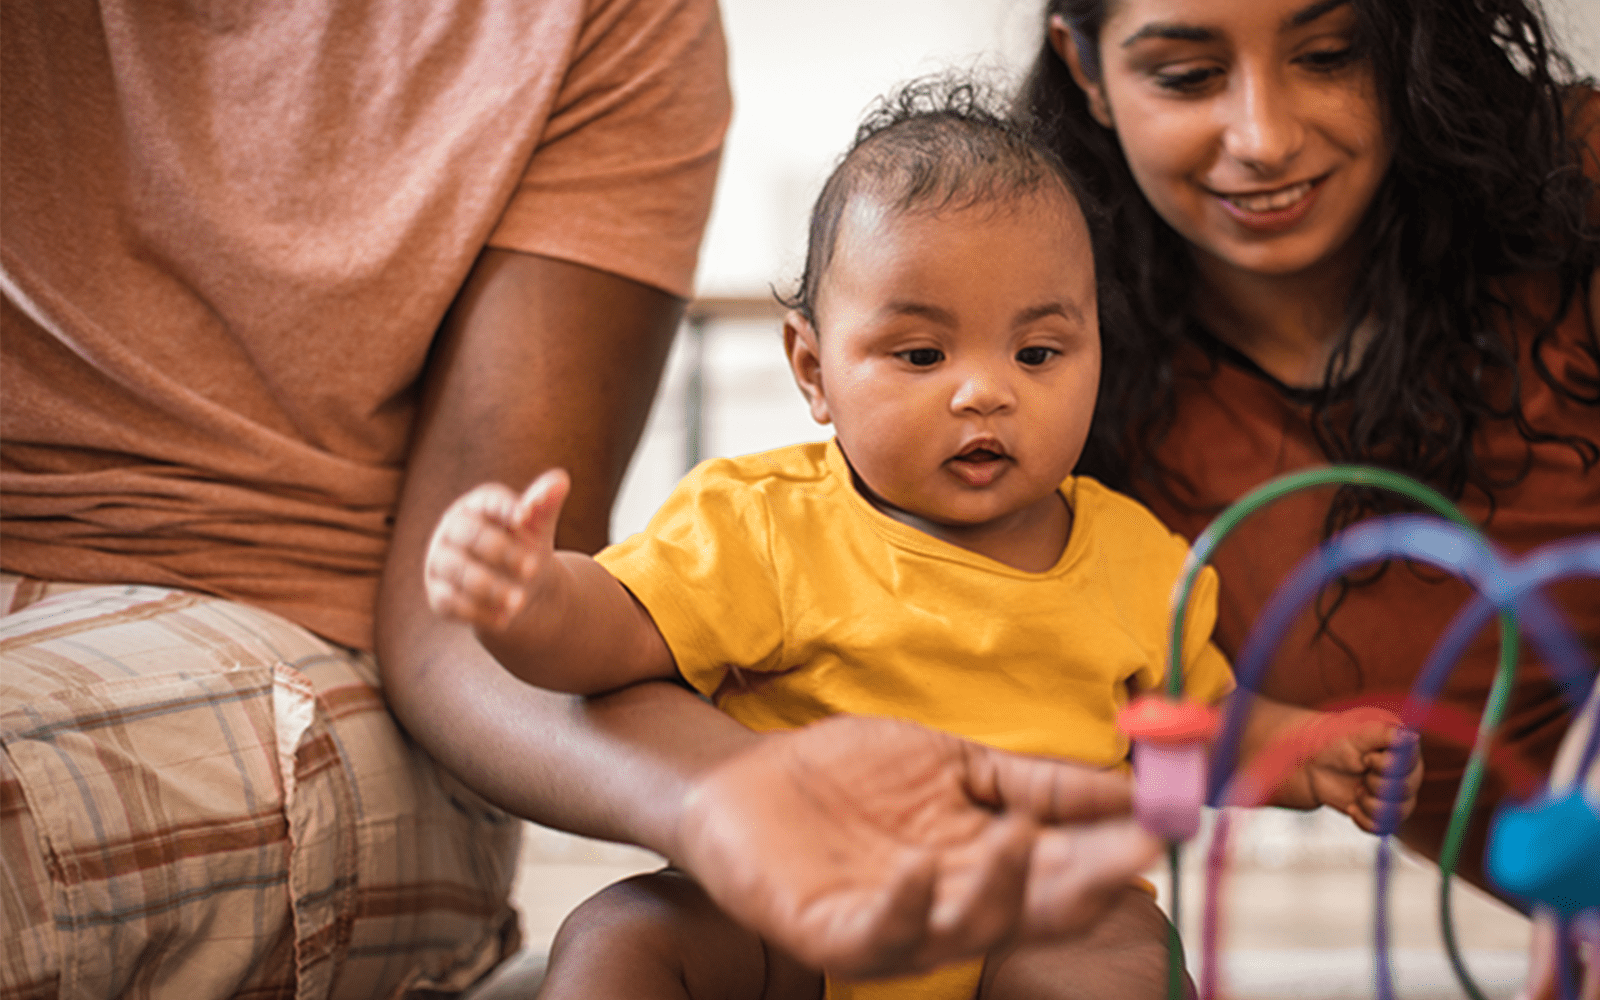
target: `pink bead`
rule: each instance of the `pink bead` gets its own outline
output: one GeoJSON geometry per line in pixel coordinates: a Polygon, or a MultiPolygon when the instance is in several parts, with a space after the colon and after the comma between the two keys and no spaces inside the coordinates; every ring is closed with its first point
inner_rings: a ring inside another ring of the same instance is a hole
{"type": "Polygon", "coordinates": [[[1206,787],[1206,757],[1203,743],[1168,744],[1147,740],[1136,741],[1133,754],[1135,780],[1134,799],[1135,816],[1143,827],[1152,834],[1169,841],[1183,841],[1192,838],[1198,831],[1206,787]]]}
{"type": "Polygon", "coordinates": [[[1134,813],[1145,830],[1170,842],[1191,839],[1198,831],[1207,782],[1206,745],[1216,727],[1216,710],[1193,702],[1173,702],[1158,695],[1143,695],[1119,712],[1118,727],[1133,739],[1134,791],[1134,813]]]}

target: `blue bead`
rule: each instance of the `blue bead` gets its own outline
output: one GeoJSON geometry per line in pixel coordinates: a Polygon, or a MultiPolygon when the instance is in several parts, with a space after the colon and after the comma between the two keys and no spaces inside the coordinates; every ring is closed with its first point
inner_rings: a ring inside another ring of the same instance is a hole
{"type": "Polygon", "coordinates": [[[1561,913],[1569,914],[1600,906],[1600,813],[1578,786],[1556,797],[1541,797],[1524,804],[1501,809],[1492,826],[1488,854],[1489,876],[1502,888],[1514,895],[1544,904],[1561,913]]]}

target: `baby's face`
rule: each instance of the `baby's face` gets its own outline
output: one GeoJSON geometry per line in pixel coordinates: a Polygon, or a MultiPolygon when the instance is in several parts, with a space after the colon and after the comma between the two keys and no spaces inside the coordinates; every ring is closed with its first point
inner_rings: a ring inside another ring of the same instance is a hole
{"type": "Polygon", "coordinates": [[[1093,413],[1100,362],[1093,263],[1086,225],[1074,201],[1057,189],[1004,202],[950,211],[896,213],[868,195],[848,204],[817,304],[818,331],[802,330],[817,341],[816,387],[806,387],[816,419],[834,424],[842,449],[879,504],[944,527],[986,527],[1057,502],[1053,494],[1079,458],[1093,413]]]}

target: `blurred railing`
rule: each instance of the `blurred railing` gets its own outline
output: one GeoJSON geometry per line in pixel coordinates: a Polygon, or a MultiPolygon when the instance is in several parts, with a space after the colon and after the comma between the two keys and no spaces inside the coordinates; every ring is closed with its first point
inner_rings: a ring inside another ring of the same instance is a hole
{"type": "Polygon", "coordinates": [[[690,302],[685,311],[684,321],[687,328],[688,371],[685,392],[685,471],[692,468],[704,457],[706,340],[710,327],[717,322],[752,320],[781,320],[787,310],[770,295],[759,296],[732,296],[699,298],[690,302]]]}

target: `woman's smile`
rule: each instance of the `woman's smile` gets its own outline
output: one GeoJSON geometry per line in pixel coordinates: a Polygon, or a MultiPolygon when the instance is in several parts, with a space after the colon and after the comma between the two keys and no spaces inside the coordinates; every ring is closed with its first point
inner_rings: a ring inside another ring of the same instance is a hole
{"type": "Polygon", "coordinates": [[[1320,177],[1271,190],[1233,193],[1212,192],[1229,215],[1245,227],[1261,231],[1273,231],[1291,228],[1307,214],[1316,202],[1316,196],[1326,176],[1320,177]]]}

